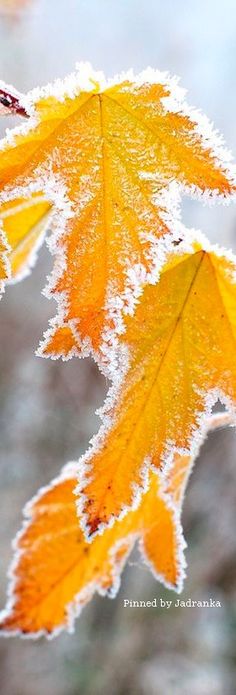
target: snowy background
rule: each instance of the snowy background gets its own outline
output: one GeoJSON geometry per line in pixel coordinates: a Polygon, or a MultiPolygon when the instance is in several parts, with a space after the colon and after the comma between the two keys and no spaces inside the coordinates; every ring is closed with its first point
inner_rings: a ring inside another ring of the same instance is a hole
{"type": "MultiPolygon", "coordinates": [[[[236,678],[236,656],[233,650],[235,632],[236,562],[235,518],[236,496],[236,434],[225,431],[210,436],[204,447],[190,482],[183,515],[185,534],[189,545],[187,556],[189,567],[183,597],[202,600],[210,596],[222,602],[222,609],[186,609],[163,612],[147,609],[122,609],[123,597],[149,600],[156,596],[174,598],[173,594],[160,587],[134,556],[124,575],[121,592],[115,600],[96,598],[78,620],[74,636],[62,635],[52,643],[0,640],[0,661],[2,692],[8,695],[159,695],[233,695],[236,678]]],[[[182,85],[187,88],[189,102],[203,110],[224,134],[228,146],[236,153],[236,50],[236,5],[234,0],[187,0],[56,0],[21,0],[10,0],[19,6],[18,13],[6,14],[9,0],[0,0],[0,78],[24,91],[73,70],[75,62],[86,59],[109,75],[132,66],[137,72],[148,65],[180,75],[182,85]]],[[[68,459],[77,458],[85,449],[98,424],[94,411],[102,402],[107,385],[92,362],[75,360],[67,364],[37,359],[33,355],[48,319],[56,308],[40,294],[51,266],[50,254],[43,248],[34,275],[17,286],[9,288],[0,305],[0,450],[1,481],[0,496],[1,604],[5,603],[6,571],[11,555],[10,543],[21,522],[21,508],[40,486],[50,481],[68,459]]],[[[236,248],[236,210],[233,206],[208,208],[197,202],[183,201],[183,218],[186,224],[200,228],[214,241],[236,248]]]]}

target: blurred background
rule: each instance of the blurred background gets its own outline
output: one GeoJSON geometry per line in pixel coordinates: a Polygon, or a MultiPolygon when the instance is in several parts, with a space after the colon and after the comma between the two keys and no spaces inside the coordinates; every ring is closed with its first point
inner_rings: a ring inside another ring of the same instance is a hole
{"type": "MultiPolygon", "coordinates": [[[[183,522],[187,543],[188,574],[182,599],[205,600],[210,596],[223,604],[219,609],[187,608],[168,610],[123,608],[123,598],[151,600],[155,597],[174,599],[175,595],[158,585],[136,555],[132,557],[125,571],[120,592],[115,600],[95,598],[77,621],[75,635],[63,634],[52,642],[41,641],[0,640],[1,692],[6,695],[181,695],[233,695],[236,691],[236,654],[234,650],[236,618],[236,542],[235,525],[236,491],[236,435],[231,429],[209,435],[190,480],[184,507],[183,522]]],[[[0,78],[23,91],[73,70],[76,61],[89,60],[95,68],[102,69],[109,75],[132,66],[137,72],[148,65],[180,75],[182,85],[188,89],[189,102],[205,111],[224,134],[228,146],[236,153],[236,88],[236,0],[217,1],[149,0],[0,0],[0,78]]],[[[56,475],[67,460],[77,458],[87,447],[89,439],[100,425],[94,411],[102,402],[108,386],[92,361],[52,362],[35,358],[34,352],[49,317],[55,314],[55,306],[40,294],[53,261],[44,247],[32,276],[16,286],[8,288],[0,306],[0,409],[1,485],[0,489],[1,605],[5,604],[6,572],[11,556],[11,540],[20,526],[22,505],[43,485],[56,475]]],[[[213,240],[236,249],[236,207],[209,207],[185,200],[183,204],[183,218],[186,224],[200,228],[213,240]]]]}

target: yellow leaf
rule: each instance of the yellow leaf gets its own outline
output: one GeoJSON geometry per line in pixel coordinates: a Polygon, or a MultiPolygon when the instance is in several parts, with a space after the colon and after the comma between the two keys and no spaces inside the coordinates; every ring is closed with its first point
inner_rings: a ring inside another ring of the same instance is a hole
{"type": "Polygon", "coordinates": [[[24,199],[15,199],[9,202],[2,203],[0,211],[0,218],[5,233],[9,248],[9,261],[11,268],[11,280],[16,281],[28,274],[37,257],[37,251],[43,242],[50,218],[51,205],[40,195],[34,194],[30,198],[24,199]]]}
{"type": "Polygon", "coordinates": [[[108,526],[135,504],[137,492],[143,487],[151,464],[158,470],[178,451],[193,455],[207,414],[219,397],[235,415],[236,393],[236,262],[212,249],[207,250],[198,242],[192,244],[192,253],[173,253],[165,267],[157,285],[146,287],[133,317],[124,317],[126,331],[120,340],[129,350],[129,360],[126,373],[117,390],[113,388],[104,410],[107,420],[93,441],[93,445],[81,460],[78,491],[84,493],[78,504],[88,538],[108,526]]]}
{"type": "MultiPolygon", "coordinates": [[[[114,596],[119,588],[121,573],[127,558],[138,538],[143,560],[147,563],[156,578],[172,589],[181,590],[185,564],[183,556],[184,543],[180,522],[180,509],[172,503],[172,495],[164,492],[164,482],[154,473],[150,474],[149,488],[138,509],[129,513],[123,521],[117,522],[112,529],[108,529],[91,544],[86,542],[78,523],[73,491],[76,483],[76,466],[69,464],[62,475],[28,504],[26,510],[27,524],[16,540],[16,555],[12,575],[11,595],[7,610],[2,613],[0,629],[8,633],[39,634],[43,631],[56,634],[65,627],[72,629],[74,619],[81,609],[92,597],[96,591],[100,594],[114,596]]],[[[187,475],[189,468],[189,457],[182,457],[182,465],[187,475]]],[[[183,487],[183,480],[178,480],[180,494],[183,487]]],[[[174,479],[175,466],[170,477],[174,479]]],[[[175,462],[179,470],[179,457],[175,462]]]]}
{"type": "Polygon", "coordinates": [[[199,192],[210,196],[219,195],[225,198],[235,191],[234,179],[224,160],[219,138],[215,136],[206,122],[185,105],[182,91],[166,75],[150,70],[135,78],[129,73],[107,83],[102,75],[82,66],[76,74],[45,88],[33,91],[21,103],[32,116],[24,126],[11,134],[1,146],[0,173],[1,202],[19,197],[26,198],[30,192],[41,192],[60,214],[54,221],[54,233],[50,247],[56,257],[54,273],[48,287],[48,295],[57,298],[60,316],[54,321],[41,350],[42,354],[68,357],[73,351],[78,353],[91,347],[97,354],[101,349],[101,342],[109,340],[111,329],[120,330],[119,318],[122,304],[128,306],[130,311],[144,281],[156,279],[158,269],[162,266],[166,245],[164,239],[170,232],[172,240],[180,234],[180,225],[176,218],[176,205],[179,199],[179,188],[192,194],[199,192]]]}

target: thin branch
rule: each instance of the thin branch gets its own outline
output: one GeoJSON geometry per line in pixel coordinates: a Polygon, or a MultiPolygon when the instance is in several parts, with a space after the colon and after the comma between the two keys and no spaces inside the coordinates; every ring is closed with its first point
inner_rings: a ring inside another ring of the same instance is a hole
{"type": "Polygon", "coordinates": [[[19,115],[29,119],[29,114],[28,114],[23,106],[22,107],[21,101],[22,95],[18,93],[14,90],[14,92],[6,86],[4,89],[1,85],[0,88],[0,115],[19,115]]]}

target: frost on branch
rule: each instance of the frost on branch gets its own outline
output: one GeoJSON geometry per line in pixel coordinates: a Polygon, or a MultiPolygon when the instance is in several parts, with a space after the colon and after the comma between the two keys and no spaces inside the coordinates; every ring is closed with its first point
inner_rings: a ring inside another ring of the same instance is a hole
{"type": "Polygon", "coordinates": [[[12,87],[7,85],[0,80],[0,115],[19,115],[28,118],[29,115],[26,110],[21,103],[22,96],[12,87]]]}

